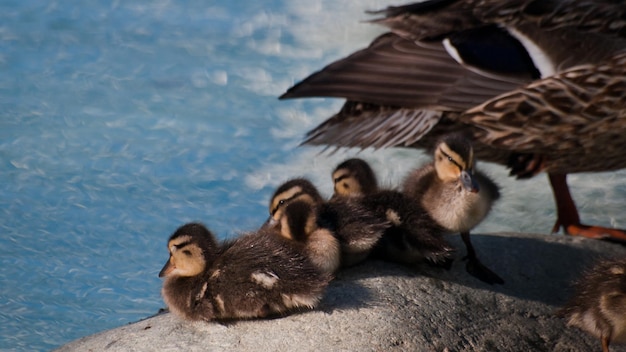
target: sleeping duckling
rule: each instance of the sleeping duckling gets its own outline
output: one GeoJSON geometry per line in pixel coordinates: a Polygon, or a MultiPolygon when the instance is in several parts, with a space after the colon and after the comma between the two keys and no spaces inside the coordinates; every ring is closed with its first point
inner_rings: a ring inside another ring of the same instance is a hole
{"type": "Polygon", "coordinates": [[[333,199],[325,202],[313,184],[304,178],[295,178],[278,187],[271,199],[269,207],[270,215],[267,226],[274,226],[279,222],[287,204],[299,199],[308,201],[316,205],[317,218],[316,223],[318,227],[330,230],[338,240],[341,248],[341,266],[348,266],[356,264],[366,259],[384,232],[389,226],[389,222],[377,216],[362,205],[340,199],[333,199]]]}
{"type": "Polygon", "coordinates": [[[247,234],[219,245],[214,235],[203,224],[191,223],[182,226],[171,236],[168,242],[170,257],[158,276],[165,278],[162,295],[171,312],[185,320],[220,320],[258,318],[283,314],[296,309],[312,309],[317,305],[327,285],[331,279],[330,275],[320,272],[305,255],[291,246],[287,246],[276,236],[261,230],[255,233],[247,234]]]}
{"type": "Polygon", "coordinates": [[[317,268],[324,273],[333,274],[339,268],[341,259],[340,246],[339,242],[333,233],[327,229],[319,227],[317,223],[317,210],[316,205],[312,198],[303,197],[286,204],[280,220],[280,234],[285,238],[293,241],[300,245],[302,249],[317,268]]]}
{"type": "Polygon", "coordinates": [[[368,194],[372,194],[378,190],[378,183],[376,175],[367,162],[358,158],[352,158],[344,161],[336,167],[332,174],[332,178],[334,186],[334,192],[333,197],[345,196],[348,197],[360,197],[368,194]]]}
{"type": "Polygon", "coordinates": [[[467,271],[484,282],[502,284],[504,281],[479,261],[469,236],[470,230],[479,224],[488,214],[493,204],[499,197],[499,190],[497,185],[485,175],[474,170],[474,158],[472,146],[468,139],[460,134],[447,134],[435,145],[434,161],[411,172],[404,181],[403,192],[420,204],[437,223],[451,233],[460,232],[467,249],[467,271]]]}
{"type": "Polygon", "coordinates": [[[568,319],[568,325],[577,327],[588,332],[601,340],[603,352],[609,352],[609,343],[626,343],[626,259],[621,259],[602,261],[584,274],[576,284],[576,293],[571,299],[558,313],[568,319]]]}
{"type": "Polygon", "coordinates": [[[445,230],[435,222],[421,206],[403,194],[393,190],[379,190],[375,173],[366,161],[356,158],[351,158],[338,165],[332,175],[334,183],[334,191],[333,198],[347,197],[347,198],[364,205],[378,215],[389,220],[392,225],[386,230],[373,252],[373,256],[386,260],[408,264],[414,264],[426,260],[434,264],[449,267],[452,260],[451,255],[454,250],[443,237],[445,230]]]}

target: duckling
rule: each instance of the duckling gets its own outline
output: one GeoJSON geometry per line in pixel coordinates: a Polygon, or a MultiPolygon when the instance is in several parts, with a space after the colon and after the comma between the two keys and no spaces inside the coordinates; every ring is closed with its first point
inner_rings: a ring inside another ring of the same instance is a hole
{"type": "Polygon", "coordinates": [[[444,229],[436,223],[420,205],[400,192],[392,190],[379,190],[376,175],[366,161],[358,158],[353,158],[340,163],[331,175],[334,182],[334,191],[333,198],[345,197],[362,204],[380,216],[390,221],[391,225],[385,232],[373,251],[372,256],[378,258],[406,264],[415,264],[425,260],[431,263],[449,268],[452,260],[451,255],[454,250],[443,237],[444,229]]]}
{"type": "Polygon", "coordinates": [[[575,285],[575,293],[570,300],[557,314],[567,319],[567,324],[581,329],[600,339],[603,352],[609,352],[609,343],[626,343],[626,259],[621,258],[612,260],[605,260],[600,262],[580,278],[575,285]]]}
{"type": "Polygon", "coordinates": [[[626,153],[622,152],[626,139],[626,95],[622,94],[626,77],[626,7],[624,1],[606,0],[449,0],[428,0],[400,6],[393,6],[371,13],[380,16],[369,22],[386,26],[390,31],[374,39],[369,46],[331,64],[289,89],[281,98],[320,97],[336,97],[348,100],[339,112],[308,133],[303,144],[366,148],[398,147],[431,148],[442,135],[452,132],[464,132],[472,135],[478,159],[508,166],[516,178],[530,178],[542,172],[547,173],[554,196],[557,216],[552,232],[562,229],[566,234],[626,241],[626,230],[586,225],[582,222],[567,183],[567,175],[572,173],[613,171],[626,168],[626,153]]]}
{"type": "Polygon", "coordinates": [[[261,318],[273,315],[279,315],[300,309],[314,309],[320,300],[332,276],[318,270],[305,255],[291,246],[286,246],[275,234],[267,233],[268,229],[244,235],[219,245],[213,233],[200,223],[189,223],[178,228],[168,240],[169,259],[158,275],[165,278],[162,290],[162,295],[171,312],[186,320],[219,320],[261,318]]]}
{"type": "Polygon", "coordinates": [[[287,239],[294,241],[299,244],[315,266],[324,273],[332,274],[336,272],[340,265],[341,254],[339,241],[331,231],[327,229],[319,227],[317,223],[317,210],[312,198],[303,197],[286,204],[280,220],[280,235],[287,239]]]}
{"type": "Polygon", "coordinates": [[[479,224],[488,214],[493,204],[500,196],[498,186],[485,175],[475,170],[474,165],[474,156],[472,146],[468,139],[461,134],[450,134],[443,137],[436,145],[434,153],[434,161],[411,172],[405,179],[402,192],[420,204],[436,222],[450,233],[460,232],[467,251],[467,269],[471,274],[488,283],[504,283],[504,281],[479,261],[470,239],[470,230],[479,224]]]}
{"type": "Polygon", "coordinates": [[[317,218],[316,222],[318,227],[330,230],[336,237],[339,242],[341,250],[341,267],[350,266],[358,263],[366,259],[384,232],[390,225],[388,221],[381,218],[360,204],[340,199],[332,199],[328,201],[324,201],[317,189],[311,182],[303,178],[297,178],[286,182],[278,187],[271,199],[269,207],[270,215],[267,226],[275,226],[280,220],[287,204],[299,199],[309,201],[316,206],[317,218]]]}
{"type": "Polygon", "coordinates": [[[378,183],[376,175],[368,163],[362,159],[356,158],[352,158],[344,161],[336,167],[332,174],[332,178],[334,186],[334,193],[332,197],[338,197],[342,196],[353,197],[360,197],[366,195],[375,193],[378,189],[378,183]]]}

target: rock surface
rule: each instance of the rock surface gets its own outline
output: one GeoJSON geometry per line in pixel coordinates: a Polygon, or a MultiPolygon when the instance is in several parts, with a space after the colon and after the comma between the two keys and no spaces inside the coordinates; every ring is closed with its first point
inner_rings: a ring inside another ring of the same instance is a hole
{"type": "MultiPolygon", "coordinates": [[[[449,238],[458,249],[456,259],[450,271],[426,266],[413,268],[377,261],[368,262],[342,271],[330,285],[319,309],[270,320],[242,321],[226,324],[182,321],[171,314],[161,314],[132,324],[79,339],[61,347],[58,351],[278,351],[583,351],[601,351],[600,341],[576,329],[567,327],[563,320],[554,316],[554,311],[569,298],[570,284],[589,265],[601,258],[626,256],[626,247],[606,242],[556,235],[491,234],[471,236],[483,263],[505,279],[505,285],[487,285],[468,275],[462,257],[464,248],[458,235],[449,238]]],[[[626,351],[626,346],[614,345],[611,351],[626,351]]]]}

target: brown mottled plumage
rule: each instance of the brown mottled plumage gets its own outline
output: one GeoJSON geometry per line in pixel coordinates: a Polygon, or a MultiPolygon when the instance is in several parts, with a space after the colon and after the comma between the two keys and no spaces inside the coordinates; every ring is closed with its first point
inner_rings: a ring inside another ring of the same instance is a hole
{"type": "Polygon", "coordinates": [[[367,162],[357,158],[352,158],[344,161],[337,166],[332,174],[334,185],[333,199],[343,199],[361,204],[382,218],[387,219],[391,224],[377,244],[373,251],[372,255],[380,259],[408,264],[416,264],[425,260],[437,265],[450,266],[453,249],[443,237],[445,230],[432,219],[419,203],[415,202],[401,193],[390,189],[378,189],[376,175],[367,162]]]}
{"type": "Polygon", "coordinates": [[[626,258],[601,261],[581,277],[575,284],[575,293],[558,314],[567,319],[567,324],[581,329],[600,339],[602,344],[603,352],[609,352],[609,343],[626,343],[626,258]]]}
{"type": "Polygon", "coordinates": [[[318,225],[318,221],[317,204],[310,199],[297,199],[287,203],[280,219],[280,233],[283,237],[292,241],[303,251],[320,271],[333,275],[340,266],[341,258],[340,244],[334,233],[327,228],[323,228],[318,225]]]}
{"type": "Polygon", "coordinates": [[[563,228],[566,233],[596,238],[612,237],[626,242],[626,231],[583,225],[567,185],[566,174],[618,170],[626,167],[626,153],[622,152],[626,141],[626,25],[626,2],[611,0],[432,0],[390,8],[373,13],[382,16],[372,22],[386,26],[391,30],[374,40],[370,46],[331,64],[289,89],[281,98],[324,96],[347,98],[341,111],[308,133],[304,144],[356,147],[403,147],[431,148],[441,135],[462,131],[472,137],[477,158],[510,166],[512,175],[526,179],[542,172],[548,173],[557,205],[557,219],[553,231],[563,228]]]}
{"type": "Polygon", "coordinates": [[[186,320],[219,320],[260,318],[287,313],[294,310],[315,308],[332,276],[320,272],[303,253],[292,246],[286,245],[284,240],[264,229],[218,244],[213,234],[201,224],[191,223],[182,226],[171,236],[168,242],[170,257],[158,276],[165,278],[162,291],[162,295],[171,312],[186,320]]]}
{"type": "Polygon", "coordinates": [[[380,218],[362,205],[346,201],[342,199],[332,199],[328,201],[324,201],[315,187],[307,179],[299,178],[287,182],[279,187],[274,194],[270,202],[270,215],[269,226],[275,226],[284,211],[287,204],[296,200],[304,200],[316,205],[317,217],[317,226],[331,231],[339,241],[341,252],[341,266],[348,266],[356,264],[366,259],[384,232],[389,226],[389,222],[380,218]]]}
{"type": "Polygon", "coordinates": [[[336,167],[331,176],[333,181],[334,189],[333,197],[345,196],[348,197],[359,197],[365,195],[374,193],[378,191],[378,183],[376,175],[367,162],[358,158],[352,158],[342,162],[336,167]]]}

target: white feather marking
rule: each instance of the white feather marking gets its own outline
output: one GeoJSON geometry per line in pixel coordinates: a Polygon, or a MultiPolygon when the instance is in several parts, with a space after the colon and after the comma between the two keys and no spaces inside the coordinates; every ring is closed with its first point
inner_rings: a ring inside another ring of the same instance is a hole
{"type": "Polygon", "coordinates": [[[555,72],[555,65],[552,61],[547,55],[545,51],[541,49],[538,45],[527,36],[514,28],[507,27],[508,32],[514,37],[519,40],[526,50],[530,56],[535,66],[539,71],[541,73],[541,77],[544,78],[553,75],[555,72]]]}
{"type": "Polygon", "coordinates": [[[258,284],[266,289],[272,289],[274,285],[278,282],[279,278],[275,273],[271,272],[255,272],[251,274],[251,277],[252,281],[258,284]]]}
{"type": "Polygon", "coordinates": [[[202,287],[202,288],[198,294],[197,293],[196,300],[200,300],[203,299],[205,294],[208,287],[208,283],[205,282],[202,287]]]}
{"type": "Polygon", "coordinates": [[[456,61],[461,64],[465,64],[464,63],[460,55],[455,47],[453,46],[448,38],[445,38],[442,43],[445,49],[448,54],[456,61]]]}
{"type": "Polygon", "coordinates": [[[216,301],[218,311],[222,314],[226,313],[225,312],[225,309],[224,302],[223,298],[219,294],[215,296],[215,303],[216,301]]]}
{"type": "Polygon", "coordinates": [[[283,294],[282,296],[284,305],[289,308],[302,307],[314,308],[317,304],[319,300],[320,296],[304,295],[299,295],[295,294],[291,295],[283,294]]]}
{"type": "Polygon", "coordinates": [[[400,217],[398,213],[392,209],[387,209],[386,214],[386,218],[393,224],[397,226],[401,225],[402,222],[400,217]]]}
{"type": "Polygon", "coordinates": [[[314,265],[323,272],[332,274],[337,270],[340,265],[341,257],[339,242],[331,232],[325,229],[319,229],[312,232],[308,240],[307,247],[309,254],[309,256],[314,265]]]}

